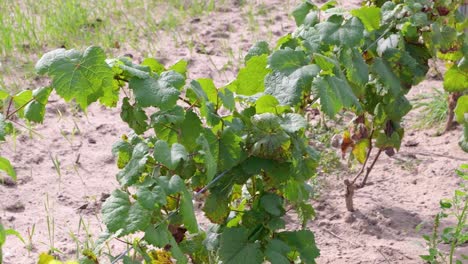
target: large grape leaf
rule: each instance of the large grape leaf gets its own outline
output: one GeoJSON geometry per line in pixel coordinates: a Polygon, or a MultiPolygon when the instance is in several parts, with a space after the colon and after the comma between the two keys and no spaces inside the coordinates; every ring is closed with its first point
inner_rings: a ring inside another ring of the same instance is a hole
{"type": "Polygon", "coordinates": [[[249,49],[249,50],[246,56],[245,57],[245,62],[246,62],[251,58],[257,56],[259,56],[265,54],[270,54],[270,50],[268,42],[264,41],[260,41],[256,43],[249,49]]]}
{"type": "Polygon", "coordinates": [[[132,78],[129,82],[129,86],[134,92],[136,101],[140,107],[147,107],[151,106],[158,107],[163,110],[171,109],[175,106],[177,101],[180,94],[179,90],[178,90],[180,83],[183,79],[182,75],[175,73],[171,76],[166,76],[166,79],[163,79],[163,76],[159,77],[150,77],[142,79],[136,77],[132,78]]]}
{"type": "Polygon", "coordinates": [[[267,94],[266,94],[257,99],[255,103],[256,113],[260,114],[269,112],[271,113],[275,113],[276,109],[276,108],[279,104],[278,100],[274,96],[267,94]]]}
{"type": "Polygon", "coordinates": [[[158,140],[155,144],[154,150],[153,154],[155,159],[160,162],[169,169],[172,170],[176,169],[179,164],[182,160],[188,160],[188,154],[184,146],[180,144],[176,143],[172,144],[172,146],[170,149],[167,142],[163,140],[158,140]]]}
{"type": "Polygon", "coordinates": [[[179,247],[179,246],[172,235],[167,228],[169,228],[167,223],[163,222],[156,227],[150,226],[145,230],[144,240],[156,247],[161,248],[167,247],[171,249],[170,250],[173,256],[177,261],[177,263],[185,264],[188,263],[188,260],[179,247]]]}
{"type": "Polygon", "coordinates": [[[402,120],[402,119],[412,108],[411,104],[406,97],[402,95],[402,96],[395,97],[391,96],[386,96],[388,103],[387,103],[383,105],[387,119],[394,120],[392,121],[398,122],[402,120]]]}
{"type": "Polygon", "coordinates": [[[463,95],[457,100],[457,104],[455,109],[454,110],[457,122],[461,124],[467,123],[468,125],[468,95],[463,95]]]}
{"type": "Polygon", "coordinates": [[[288,48],[283,50],[278,50],[271,54],[268,60],[268,66],[271,70],[275,71],[279,71],[287,74],[307,64],[308,60],[306,55],[303,51],[297,50],[293,50],[288,48]]]}
{"type": "Polygon", "coordinates": [[[354,107],[357,111],[361,110],[361,106],[357,98],[354,94],[350,86],[346,81],[335,76],[326,76],[322,77],[319,77],[314,80],[313,87],[313,92],[320,100],[321,107],[323,112],[327,114],[328,116],[333,117],[343,108],[352,108],[354,107]]]}
{"type": "Polygon", "coordinates": [[[158,111],[155,113],[151,115],[151,125],[155,126],[159,126],[173,124],[181,124],[184,120],[185,118],[184,113],[184,109],[183,108],[179,106],[175,106],[174,108],[167,110],[162,111],[158,111]]]}
{"type": "Polygon", "coordinates": [[[131,159],[121,171],[117,174],[117,178],[121,185],[126,185],[128,186],[134,184],[138,179],[145,168],[148,157],[148,148],[147,144],[143,143],[138,143],[133,150],[131,159]]]}
{"type": "Polygon", "coordinates": [[[224,264],[237,264],[241,263],[246,264],[257,264],[263,262],[263,255],[260,249],[260,244],[251,242],[249,240],[249,234],[248,230],[242,227],[237,228],[229,228],[225,229],[221,236],[220,241],[219,256],[223,263],[224,264]]]}
{"type": "Polygon", "coordinates": [[[219,123],[220,119],[217,113],[217,109],[219,108],[218,92],[216,87],[211,79],[200,79],[194,80],[190,83],[190,86],[187,91],[187,97],[191,99],[192,104],[200,104],[200,112],[201,116],[205,117],[209,125],[215,125],[219,123]]]}
{"type": "Polygon", "coordinates": [[[184,225],[190,233],[197,233],[198,231],[198,225],[192,200],[192,196],[188,189],[184,186],[181,197],[180,206],[180,213],[182,216],[182,220],[184,225]]]}
{"type": "Polygon", "coordinates": [[[373,63],[371,67],[371,71],[377,76],[385,86],[389,88],[390,93],[395,97],[397,97],[401,92],[401,86],[400,81],[393,71],[392,72],[391,66],[389,66],[387,62],[380,58],[375,58],[373,63]]]}
{"type": "Polygon", "coordinates": [[[156,186],[152,189],[151,189],[147,187],[140,187],[137,192],[137,200],[143,208],[150,210],[154,210],[156,205],[160,205],[165,206],[167,203],[166,194],[164,190],[161,186],[156,186]]]}
{"type": "Polygon", "coordinates": [[[148,118],[145,112],[141,107],[137,106],[132,106],[129,102],[129,98],[127,97],[126,96],[123,100],[120,116],[121,116],[122,120],[128,124],[130,128],[134,130],[136,134],[143,134],[148,128],[147,120],[148,118]]]}
{"type": "Polygon", "coordinates": [[[306,128],[308,124],[307,121],[302,115],[293,113],[287,113],[282,116],[282,117],[280,121],[281,127],[286,131],[290,133],[294,133],[302,129],[306,128]]]}
{"type": "Polygon", "coordinates": [[[383,57],[392,68],[393,73],[396,75],[403,87],[408,89],[422,81],[425,77],[428,69],[428,66],[420,65],[416,59],[411,56],[408,52],[396,49],[390,48],[383,53],[383,57]]]}
{"type": "Polygon", "coordinates": [[[346,66],[346,76],[350,83],[351,83],[358,87],[353,90],[358,98],[364,94],[365,86],[369,81],[369,69],[360,52],[356,49],[349,49],[345,51],[342,51],[340,59],[342,64],[346,66]]]}
{"type": "Polygon", "coordinates": [[[227,86],[234,92],[240,95],[244,95],[248,96],[263,92],[265,88],[264,81],[265,76],[271,71],[267,67],[267,54],[263,54],[263,55],[251,57],[246,63],[246,65],[244,68],[240,69],[236,80],[227,86]]]}
{"type": "Polygon", "coordinates": [[[365,27],[367,31],[372,32],[370,31],[376,30],[380,28],[380,24],[381,16],[380,8],[372,6],[363,6],[362,8],[356,9],[351,10],[351,14],[354,16],[359,18],[365,27]]]}
{"type": "Polygon", "coordinates": [[[348,20],[343,24],[343,17],[337,15],[333,15],[328,20],[318,24],[316,26],[319,32],[321,41],[331,45],[335,45],[349,47],[353,47],[358,46],[363,36],[364,27],[358,18],[354,17],[348,20]]]}
{"type": "Polygon", "coordinates": [[[282,241],[278,239],[272,239],[268,244],[265,251],[265,254],[267,258],[271,263],[272,264],[289,264],[291,263],[287,256],[291,249],[287,244],[282,241]]]}
{"type": "Polygon", "coordinates": [[[295,70],[291,72],[290,71],[286,72],[275,71],[275,72],[269,74],[265,79],[265,87],[266,85],[265,93],[275,96],[278,100],[280,104],[294,106],[301,102],[303,94],[310,92],[311,87],[313,78],[320,72],[320,68],[316,65],[306,65],[295,70]]]}
{"type": "Polygon", "coordinates": [[[110,232],[118,233],[118,236],[121,236],[139,231],[145,230],[151,222],[151,211],[146,210],[138,203],[132,203],[129,198],[128,194],[119,190],[115,190],[111,195],[104,203],[102,207],[102,218],[107,227],[110,232]]]}
{"type": "Polygon", "coordinates": [[[229,190],[224,190],[224,188],[221,192],[215,190],[209,194],[206,200],[202,210],[204,211],[206,216],[212,223],[223,224],[230,212],[230,206],[229,208],[230,199],[229,190]]]}
{"type": "Polygon", "coordinates": [[[113,72],[110,66],[105,61],[106,57],[104,51],[98,47],[90,46],[82,53],[76,50],[72,50],[58,49],[47,53],[36,63],[36,69],[39,74],[48,74],[52,79],[52,86],[59,95],[67,101],[74,99],[84,109],[90,104],[102,98],[106,101],[104,97],[110,96],[109,91],[115,91],[115,85],[113,79],[113,72]]]}
{"type": "Polygon", "coordinates": [[[305,1],[302,3],[293,10],[292,14],[295,20],[297,26],[298,26],[302,25],[308,16],[311,10],[316,10],[317,8],[315,5],[310,2],[306,1],[305,1]]]}
{"type": "Polygon", "coordinates": [[[266,212],[274,216],[282,216],[286,213],[283,207],[283,199],[279,196],[273,193],[265,193],[260,199],[260,204],[266,212]]]}
{"type": "Polygon", "coordinates": [[[468,72],[460,69],[455,65],[454,65],[449,69],[448,69],[444,76],[444,80],[443,85],[444,85],[444,89],[449,92],[462,92],[468,90],[468,72]]]}
{"type": "Polygon", "coordinates": [[[307,230],[302,230],[298,231],[288,231],[282,232],[278,234],[278,238],[280,239],[293,249],[299,252],[301,259],[305,264],[316,264],[315,259],[320,255],[319,250],[316,245],[314,235],[311,231],[307,230]]]}
{"type": "Polygon", "coordinates": [[[197,143],[200,147],[199,153],[204,156],[204,161],[206,178],[207,182],[211,181],[215,175],[217,170],[217,163],[212,153],[208,142],[205,136],[203,135],[199,135],[201,136],[197,139],[197,143]]]}
{"type": "Polygon", "coordinates": [[[241,146],[242,139],[235,133],[230,129],[225,129],[215,144],[217,151],[216,153],[218,157],[218,164],[217,166],[219,171],[223,171],[231,168],[237,165],[240,161],[243,154],[241,146]]]}
{"type": "Polygon", "coordinates": [[[190,153],[197,148],[197,140],[201,133],[203,132],[202,123],[200,119],[197,114],[192,111],[187,111],[185,114],[185,118],[180,127],[181,135],[181,142],[190,153]]]}
{"type": "Polygon", "coordinates": [[[271,157],[276,157],[281,154],[288,149],[291,143],[289,135],[285,132],[281,126],[281,119],[277,116],[273,114],[269,113],[263,113],[265,114],[256,115],[251,118],[251,121],[253,125],[253,139],[254,143],[251,150],[253,155],[260,157],[270,158],[271,157]]]}

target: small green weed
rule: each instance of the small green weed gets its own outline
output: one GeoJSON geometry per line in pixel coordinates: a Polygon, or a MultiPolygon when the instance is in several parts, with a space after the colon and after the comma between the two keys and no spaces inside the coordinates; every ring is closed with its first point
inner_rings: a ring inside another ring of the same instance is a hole
{"type": "Polygon", "coordinates": [[[468,241],[468,226],[467,222],[468,216],[468,164],[464,164],[457,172],[458,176],[460,176],[463,182],[460,185],[459,189],[455,190],[454,194],[452,199],[444,199],[440,201],[440,206],[441,210],[435,217],[432,235],[424,235],[423,238],[425,239],[428,250],[428,255],[419,256],[424,260],[432,264],[451,263],[461,264],[468,259],[468,255],[461,253],[459,257],[456,256],[455,252],[458,247],[468,241]],[[452,220],[456,223],[445,228],[440,232],[441,222],[445,223],[452,220]],[[448,244],[449,248],[448,252],[442,249],[442,244],[448,244]]]}
{"type": "Polygon", "coordinates": [[[413,105],[415,109],[421,109],[415,126],[417,128],[430,128],[435,126],[439,128],[443,125],[447,117],[448,111],[448,107],[447,103],[448,97],[448,93],[438,89],[434,88],[432,93],[422,94],[416,97],[413,105]]]}

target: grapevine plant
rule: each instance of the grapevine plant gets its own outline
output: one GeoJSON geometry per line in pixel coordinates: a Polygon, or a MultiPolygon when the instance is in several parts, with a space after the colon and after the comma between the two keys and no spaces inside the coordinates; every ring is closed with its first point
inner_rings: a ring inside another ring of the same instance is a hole
{"type": "MultiPolygon", "coordinates": [[[[314,263],[319,254],[312,232],[305,228],[315,213],[308,201],[314,188],[307,182],[315,175],[320,156],[306,135],[312,132],[304,116],[309,108],[319,101],[322,112],[332,118],[344,110],[354,113],[355,117],[345,131],[336,138],[335,145],[364,165],[353,179],[345,180],[347,209],[353,211],[353,191],[365,186],[369,173],[382,152],[392,156],[399,148],[404,134],[402,120],[412,107],[405,96],[411,87],[424,79],[432,53],[434,22],[444,15],[428,0],[406,0],[367,5],[347,12],[334,6],[334,0],[320,7],[306,0],[292,12],[298,27],[296,31],[281,37],[273,49],[265,42],[259,42],[250,49],[236,79],[222,87],[216,87],[211,79],[187,80],[187,63],[182,60],[167,68],[154,59],[148,58],[137,64],[126,57],[107,58],[102,48],[92,46],[83,51],[59,49],[45,54],[36,65],[37,73],[51,77],[50,86],[13,95],[4,92],[0,93],[5,115],[0,116],[0,140],[13,131],[12,117],[18,116],[34,122],[42,122],[48,98],[52,90],[67,101],[73,100],[83,109],[98,101],[107,107],[121,107],[121,118],[133,131],[113,145],[112,151],[117,158],[119,188],[102,205],[102,218],[107,228],[94,252],[87,252],[81,263],[98,263],[97,257],[106,241],[130,235],[137,237],[127,251],[110,258],[113,263],[123,259],[124,263],[167,263],[168,255],[179,263],[261,263],[266,260],[272,263],[314,263]],[[285,214],[291,210],[296,210],[302,229],[286,231],[285,214]],[[194,212],[194,200],[202,201],[201,210],[213,225],[202,229],[194,212]],[[356,180],[364,174],[363,180],[358,184],[356,180]]],[[[468,113],[466,99],[457,109],[457,117],[468,113]]],[[[11,165],[1,159],[0,168],[14,175],[11,165]]],[[[462,75],[466,76],[466,68],[459,67],[462,75]]],[[[458,85],[458,78],[452,78],[453,85],[458,85]]]]}

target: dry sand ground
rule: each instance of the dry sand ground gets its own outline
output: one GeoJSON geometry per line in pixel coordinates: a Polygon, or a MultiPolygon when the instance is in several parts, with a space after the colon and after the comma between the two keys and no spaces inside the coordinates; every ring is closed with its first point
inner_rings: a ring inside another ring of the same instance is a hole
{"type": "MultiPolygon", "coordinates": [[[[14,238],[8,239],[4,249],[5,264],[35,263],[39,252],[46,251],[51,244],[47,224],[47,216],[54,221],[53,246],[71,257],[76,253],[76,246],[70,235],[71,231],[83,238],[83,229],[79,230],[81,218],[96,238],[100,230],[99,217],[100,206],[106,195],[117,187],[115,161],[111,153],[111,145],[123,134],[128,132],[128,128],[120,119],[118,109],[106,109],[96,105],[91,106],[87,115],[79,112],[71,112],[69,106],[53,96],[48,108],[45,123],[35,128],[34,141],[25,133],[1,148],[1,155],[11,159],[18,173],[18,183],[13,185],[0,185],[0,216],[4,225],[17,229],[26,239],[28,231],[35,225],[35,232],[32,238],[33,247],[30,252],[14,238]],[[59,159],[61,177],[55,170],[52,159],[59,159]],[[49,212],[44,208],[48,200],[49,212]]],[[[348,174],[320,176],[324,188],[318,201],[313,202],[318,214],[316,220],[309,225],[315,233],[321,253],[318,263],[422,263],[418,255],[425,253],[420,233],[415,232],[415,227],[422,222],[427,222],[421,233],[429,233],[432,220],[438,209],[438,203],[441,198],[450,196],[458,181],[454,171],[460,164],[468,162],[468,155],[459,149],[457,141],[461,132],[460,128],[440,137],[433,137],[434,130],[421,131],[408,128],[401,152],[392,158],[385,156],[380,159],[370,177],[369,186],[359,190],[355,196],[355,206],[358,210],[352,214],[346,213],[343,195],[343,178],[353,176],[348,174]]],[[[267,0],[268,18],[257,17],[260,29],[255,33],[242,31],[248,26],[245,18],[241,16],[241,8],[234,3],[205,17],[190,21],[191,30],[199,35],[199,44],[206,47],[191,53],[185,46],[174,47],[171,39],[158,39],[161,43],[168,42],[157,54],[165,62],[171,63],[183,58],[190,61],[190,78],[213,77],[218,85],[224,83],[235,75],[235,70],[227,70],[222,75],[216,72],[229,61],[222,47],[227,44],[236,55],[240,49],[245,52],[257,40],[265,39],[272,34],[274,39],[294,29],[293,20],[287,16],[290,10],[284,10],[284,3],[280,0],[267,0]]],[[[411,95],[430,91],[431,87],[441,87],[441,81],[426,81],[412,90],[411,95]]],[[[140,58],[138,52],[123,48],[116,53],[133,53],[137,62],[140,58]]],[[[411,113],[407,123],[409,128],[418,117],[411,113]]],[[[346,1],[345,6],[355,5],[357,1],[346,1]]],[[[288,227],[295,227],[294,215],[288,227]]],[[[461,249],[468,253],[468,245],[461,249]]]]}

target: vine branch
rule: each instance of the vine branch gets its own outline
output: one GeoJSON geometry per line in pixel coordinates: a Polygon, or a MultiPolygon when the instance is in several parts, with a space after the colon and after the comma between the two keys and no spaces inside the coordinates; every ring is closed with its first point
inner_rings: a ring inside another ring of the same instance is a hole
{"type": "MultiPolygon", "coordinates": [[[[22,109],[31,102],[35,100],[35,98],[33,98],[31,99],[21,106],[15,109],[12,113],[8,114],[7,114],[6,118],[7,120],[13,116],[15,114],[22,109]]],[[[13,99],[11,99],[10,102],[8,109],[9,110],[13,99]]],[[[7,112],[9,112],[8,110],[7,112]]]]}

